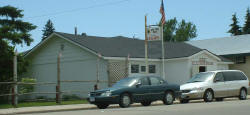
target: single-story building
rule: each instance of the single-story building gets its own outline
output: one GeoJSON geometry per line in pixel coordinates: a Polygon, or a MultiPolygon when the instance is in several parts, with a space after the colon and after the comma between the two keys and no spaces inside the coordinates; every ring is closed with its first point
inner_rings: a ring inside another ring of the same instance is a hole
{"type": "MultiPolygon", "coordinates": [[[[67,82],[61,82],[61,91],[83,91],[88,92],[93,90],[94,82],[98,78],[100,81],[99,88],[104,88],[109,86],[116,81],[129,75],[138,74],[143,74],[146,72],[144,40],[129,38],[120,36],[114,37],[103,37],[89,36],[85,34],[79,35],[55,32],[37,45],[25,54],[25,58],[30,60],[31,64],[30,64],[28,72],[21,76],[26,77],[33,77],[39,82],[57,82],[57,57],[60,51],[62,55],[60,63],[60,69],[61,81],[71,80],[72,81],[90,81],[88,82],[75,82],[71,83],[67,82]]],[[[162,76],[165,79],[170,83],[183,84],[193,75],[199,72],[223,69],[228,69],[230,64],[234,64],[230,60],[214,54],[206,50],[204,50],[186,43],[177,43],[165,42],[165,76],[162,76]]],[[[148,70],[149,74],[162,75],[161,41],[154,41],[149,42],[148,51],[148,70]]],[[[35,92],[55,92],[55,86],[47,85],[35,85],[35,92]]],[[[85,98],[88,93],[73,93],[85,98]]],[[[44,95],[52,98],[56,95],[44,95]]]]}
{"type": "Polygon", "coordinates": [[[198,47],[202,49],[206,49],[217,55],[219,55],[225,58],[232,60],[235,63],[229,65],[229,69],[234,70],[239,70],[243,71],[250,79],[250,34],[245,34],[247,35],[230,36],[232,37],[216,38],[212,39],[200,40],[188,41],[187,43],[194,46],[198,47]]]}

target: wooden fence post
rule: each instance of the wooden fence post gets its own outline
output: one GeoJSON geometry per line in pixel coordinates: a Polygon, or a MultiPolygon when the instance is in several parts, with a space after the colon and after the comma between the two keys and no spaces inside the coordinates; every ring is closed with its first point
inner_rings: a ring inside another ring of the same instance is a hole
{"type": "Polygon", "coordinates": [[[61,104],[61,96],[60,83],[60,64],[61,52],[59,52],[57,60],[57,80],[56,93],[56,103],[61,104]]]}
{"type": "Polygon", "coordinates": [[[12,93],[13,91],[12,96],[12,100],[13,102],[12,103],[14,107],[17,107],[18,101],[18,96],[17,81],[17,49],[14,54],[13,63],[13,71],[14,69],[13,73],[14,72],[13,76],[14,84],[13,90],[12,93]]]}

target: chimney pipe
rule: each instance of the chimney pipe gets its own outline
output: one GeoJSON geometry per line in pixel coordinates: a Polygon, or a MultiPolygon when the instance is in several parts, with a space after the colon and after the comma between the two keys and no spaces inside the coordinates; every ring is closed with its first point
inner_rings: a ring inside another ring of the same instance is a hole
{"type": "Polygon", "coordinates": [[[75,35],[77,35],[77,27],[75,27],[75,35]]]}

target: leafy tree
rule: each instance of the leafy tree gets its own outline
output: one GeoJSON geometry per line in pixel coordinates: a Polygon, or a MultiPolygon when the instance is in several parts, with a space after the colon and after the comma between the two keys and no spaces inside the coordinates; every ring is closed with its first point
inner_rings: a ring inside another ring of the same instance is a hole
{"type": "Polygon", "coordinates": [[[176,18],[172,18],[174,19],[167,20],[164,25],[164,41],[178,42],[187,41],[191,39],[196,37],[197,35],[196,31],[197,33],[196,27],[193,23],[189,22],[187,22],[184,20],[182,20],[179,24],[176,18]]]}
{"type": "Polygon", "coordinates": [[[43,33],[42,40],[43,40],[53,33],[55,30],[55,29],[51,20],[49,19],[46,24],[43,30],[42,29],[43,33]]]}
{"type": "MultiPolygon", "coordinates": [[[[26,43],[24,44],[29,45],[34,40],[31,38],[31,34],[29,34],[29,32],[37,27],[32,24],[28,22],[26,22],[22,21],[21,19],[23,16],[22,11],[24,11],[11,6],[2,6],[4,7],[0,7],[0,56],[0,82],[6,81],[13,81],[13,61],[14,51],[15,47],[13,45],[26,43]]],[[[21,73],[26,71],[26,68],[28,64],[28,61],[24,60],[23,56],[22,55],[18,55],[17,59],[18,63],[18,74],[22,74],[21,73]]],[[[11,85],[9,84],[3,84],[5,85],[0,85],[0,94],[5,94],[10,92],[11,85]]],[[[0,97],[0,103],[6,101],[6,98],[0,97]]]]}
{"type": "Polygon", "coordinates": [[[227,32],[230,33],[232,34],[230,35],[241,35],[242,34],[241,27],[237,24],[239,23],[237,17],[236,18],[236,13],[232,15],[232,19],[233,23],[231,25],[230,23],[231,29],[227,32]]]}
{"type": "Polygon", "coordinates": [[[243,29],[243,33],[246,34],[250,34],[250,9],[248,8],[246,12],[245,21],[245,23],[243,29]]]}

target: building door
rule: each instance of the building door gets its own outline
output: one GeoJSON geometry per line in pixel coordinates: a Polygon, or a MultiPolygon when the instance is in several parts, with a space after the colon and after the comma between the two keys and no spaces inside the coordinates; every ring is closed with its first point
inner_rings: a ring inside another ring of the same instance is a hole
{"type": "Polygon", "coordinates": [[[206,72],[206,66],[199,66],[199,72],[206,72]]]}

